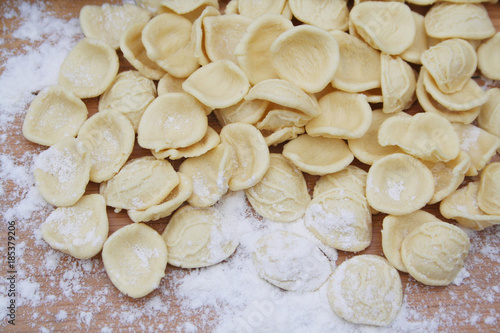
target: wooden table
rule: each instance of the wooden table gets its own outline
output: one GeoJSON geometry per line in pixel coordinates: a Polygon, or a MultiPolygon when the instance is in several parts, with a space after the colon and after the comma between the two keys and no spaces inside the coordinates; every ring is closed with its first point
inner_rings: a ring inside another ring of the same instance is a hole
{"type": "MultiPolygon", "coordinates": [[[[6,319],[0,323],[0,331],[38,331],[43,328],[58,331],[75,331],[79,330],[98,331],[105,327],[121,330],[143,331],[151,324],[165,323],[164,331],[175,331],[176,325],[185,321],[199,324],[198,313],[184,319],[174,299],[157,291],[137,301],[121,295],[113,286],[104,271],[100,255],[90,260],[78,261],[66,255],[60,255],[52,266],[46,257],[49,247],[33,235],[48,214],[50,209],[42,209],[26,221],[18,221],[17,248],[18,271],[26,275],[19,277],[18,283],[29,281],[22,287],[28,290],[31,283],[35,291],[31,304],[18,304],[15,326],[6,325],[6,319]],[[158,313],[157,317],[144,317],[128,322],[119,319],[115,314],[120,311],[133,315],[153,299],[158,297],[170,306],[167,314],[158,313]],[[18,225],[29,223],[29,227],[18,225]]],[[[468,259],[470,276],[461,286],[429,287],[418,283],[406,274],[401,274],[407,305],[422,317],[433,318],[438,313],[450,312],[442,328],[452,331],[499,331],[500,304],[499,289],[500,272],[498,260],[484,252],[488,248],[496,253],[500,253],[499,227],[492,227],[473,236],[473,251],[468,259]],[[492,243],[484,244],[485,239],[492,243]],[[482,293],[490,294],[489,298],[482,293]]],[[[13,124],[5,145],[0,148],[1,153],[20,157],[26,152],[40,152],[41,147],[24,139],[20,130],[24,117],[19,117],[13,124]]],[[[55,16],[67,19],[77,18],[81,7],[87,4],[101,4],[110,1],[100,0],[73,1],[69,0],[51,0],[45,2],[47,11],[53,12],[55,16]]],[[[17,17],[2,19],[2,11],[15,3],[1,3],[0,8],[0,18],[7,29],[0,31],[0,37],[5,41],[1,47],[13,50],[15,54],[19,53],[24,44],[10,35],[20,23],[17,17]]],[[[381,224],[384,214],[373,216],[373,240],[371,246],[361,253],[383,255],[380,234],[381,224]]],[[[0,203],[3,211],[17,204],[24,190],[9,182],[5,191],[12,195],[0,197],[0,203]]],[[[110,234],[131,222],[125,212],[117,213],[108,207],[110,234]]],[[[487,9],[496,27],[500,31],[500,5],[486,4],[487,9]]],[[[90,115],[96,113],[98,98],[85,100],[90,115]]],[[[169,277],[182,273],[180,269],[168,266],[165,282],[169,288],[169,277]]],[[[159,232],[163,231],[168,219],[148,223],[159,232]]],[[[142,156],[150,153],[136,145],[132,157],[142,156]]],[[[133,69],[120,53],[120,70],[133,69]]],[[[219,132],[220,126],[212,114],[209,119],[210,125],[219,132]]],[[[426,210],[439,216],[439,205],[426,206],[426,210]]],[[[340,251],[338,263],[354,255],[340,251]]],[[[2,245],[5,250],[6,220],[2,225],[2,245]]],[[[98,185],[90,183],[87,193],[98,193],[98,185]]],[[[310,190],[318,177],[306,175],[310,190]]],[[[209,331],[210,327],[200,326],[199,332],[209,331]]],[[[281,146],[271,148],[272,152],[280,152],[281,146]]],[[[2,260],[2,276],[7,273],[2,260]]],[[[418,105],[414,105],[411,111],[419,111],[418,105]]],[[[368,168],[358,162],[354,162],[358,166],[368,168]]],[[[173,162],[174,167],[178,168],[179,162],[173,162]]],[[[0,59],[1,66],[7,59],[0,59]]],[[[497,154],[494,160],[500,160],[497,154]]]]}

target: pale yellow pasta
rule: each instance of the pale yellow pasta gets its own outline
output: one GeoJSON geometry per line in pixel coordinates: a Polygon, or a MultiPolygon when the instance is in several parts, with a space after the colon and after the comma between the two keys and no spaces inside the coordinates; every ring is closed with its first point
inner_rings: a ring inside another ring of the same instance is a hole
{"type": "Polygon", "coordinates": [[[293,27],[292,22],[279,14],[265,14],[253,20],[237,45],[235,49],[235,55],[238,63],[248,77],[250,83],[254,85],[263,80],[279,78],[274,69],[271,59],[270,49],[272,44],[279,35],[293,27]]]}
{"type": "MultiPolygon", "coordinates": [[[[421,6],[425,6],[434,4],[437,0],[406,0],[408,3],[417,5],[421,6]]],[[[447,0],[442,0],[445,1],[447,0]]],[[[463,1],[465,0],[460,0],[463,1]]]]}
{"type": "Polygon", "coordinates": [[[311,25],[296,26],[282,33],[272,44],[270,49],[272,64],[278,76],[295,84],[306,92],[311,93],[316,93],[323,89],[331,82],[339,64],[339,47],[334,37],[326,31],[311,25]]]}
{"type": "Polygon", "coordinates": [[[385,256],[392,265],[401,272],[407,272],[406,266],[404,264],[401,257],[401,246],[403,241],[407,235],[420,226],[426,223],[433,222],[439,222],[440,220],[433,215],[423,210],[418,210],[410,214],[397,216],[393,215],[387,215],[383,220],[383,224],[381,232],[382,236],[382,248],[385,256]]]}
{"type": "Polygon", "coordinates": [[[324,96],[319,100],[319,104],[321,112],[319,115],[308,122],[305,128],[307,133],[312,136],[322,136],[330,138],[348,139],[361,138],[368,130],[372,120],[372,110],[366,99],[366,95],[337,91],[324,96]]]}
{"type": "Polygon", "coordinates": [[[444,39],[447,38],[482,39],[488,38],[494,35],[496,31],[485,7],[481,4],[457,3],[441,2],[433,5],[426,14],[424,22],[427,33],[431,37],[444,39]]]}
{"type": "Polygon", "coordinates": [[[115,50],[114,50],[104,42],[91,38],[84,38],[77,43],[67,56],[60,67],[58,79],[58,84],[72,91],[78,98],[87,98],[96,97],[102,94],[111,84],[117,75],[119,66],[119,60],[115,50]]]}
{"type": "Polygon", "coordinates": [[[292,20],[293,18],[293,14],[291,10],[289,1],[286,1],[285,5],[281,13],[282,16],[289,20],[292,20]]]}
{"type": "Polygon", "coordinates": [[[314,25],[328,31],[341,30],[348,30],[349,13],[347,5],[347,1],[342,0],[338,1],[326,0],[289,0],[288,2],[292,13],[297,19],[304,23],[314,25]]]}
{"type": "Polygon", "coordinates": [[[479,127],[496,136],[500,138],[500,88],[492,88],[487,91],[489,97],[488,101],[482,105],[481,110],[477,119],[479,127]]]}
{"type": "Polygon", "coordinates": [[[395,153],[402,153],[402,150],[396,146],[381,146],[378,141],[378,137],[380,125],[386,120],[394,116],[403,117],[410,117],[410,115],[404,112],[388,113],[390,114],[385,113],[380,109],[372,111],[372,121],[370,126],[366,133],[362,137],[354,139],[349,139],[348,142],[349,148],[357,159],[366,164],[371,165],[377,160],[385,156],[395,153]]]}
{"type": "Polygon", "coordinates": [[[367,172],[360,168],[353,165],[349,165],[341,171],[321,176],[316,182],[313,192],[313,198],[331,190],[341,188],[348,189],[357,193],[364,197],[365,193],[367,172]]]}
{"type": "Polygon", "coordinates": [[[120,39],[120,48],[125,59],[137,70],[146,77],[153,80],[158,80],[165,74],[165,70],[160,67],[157,63],[149,58],[145,47],[142,40],[142,32],[147,23],[148,22],[140,23],[132,25],[125,30],[120,39]]]}
{"type": "Polygon", "coordinates": [[[233,149],[229,144],[221,143],[215,148],[200,156],[189,158],[182,162],[179,168],[179,172],[191,178],[193,186],[193,193],[187,200],[189,204],[198,207],[209,207],[216,203],[229,189],[229,180],[233,172],[233,157],[234,153],[233,149]]]}
{"type": "Polygon", "coordinates": [[[260,277],[275,286],[286,290],[298,292],[310,292],[315,291],[321,287],[326,281],[332,272],[332,268],[328,259],[316,244],[304,237],[292,232],[286,231],[275,231],[261,237],[256,243],[252,256],[254,265],[260,277]]]}
{"type": "Polygon", "coordinates": [[[211,62],[207,54],[205,47],[205,43],[203,23],[204,18],[210,16],[219,16],[220,14],[219,10],[212,6],[207,6],[200,15],[193,23],[191,34],[191,39],[193,43],[194,47],[194,56],[197,60],[199,64],[203,66],[211,62]]]}
{"type": "Polygon", "coordinates": [[[339,265],[330,278],[329,281],[327,294],[330,306],[335,313],[347,321],[358,324],[382,326],[389,326],[396,318],[402,305],[403,295],[403,289],[400,277],[396,269],[389,264],[384,258],[374,255],[360,255],[349,259],[339,265]]]}
{"type": "Polygon", "coordinates": [[[494,225],[500,224],[500,215],[493,215],[487,214],[479,208],[477,199],[479,190],[479,181],[469,183],[465,186],[457,190],[441,201],[440,206],[440,213],[446,218],[455,220],[462,226],[475,230],[481,230],[494,225]]]}
{"type": "Polygon", "coordinates": [[[177,174],[179,178],[179,183],[168,195],[168,196],[159,203],[144,210],[131,209],[127,211],[127,213],[131,220],[135,222],[141,222],[154,221],[169,216],[191,196],[193,189],[191,178],[179,172],[177,174]]]}
{"type": "Polygon", "coordinates": [[[375,161],[368,171],[366,191],[366,197],[370,206],[381,212],[394,215],[403,215],[411,213],[422,208],[427,204],[434,194],[435,189],[433,176],[430,170],[421,162],[416,158],[406,154],[396,153],[384,157],[375,161]]]}
{"type": "Polygon", "coordinates": [[[269,166],[270,160],[268,147],[261,133],[252,125],[244,123],[233,123],[223,127],[220,133],[221,142],[229,144],[233,149],[234,153],[233,157],[234,169],[229,182],[229,190],[234,191],[241,190],[249,188],[257,184],[264,176],[269,166]]]}
{"type": "Polygon", "coordinates": [[[460,139],[460,149],[469,155],[471,159],[471,165],[465,176],[476,176],[480,170],[482,170],[495,154],[495,151],[500,148],[500,138],[493,135],[472,124],[464,124],[454,123],[453,125],[460,139]]]}
{"type": "Polygon", "coordinates": [[[22,130],[23,136],[30,141],[46,146],[50,146],[63,139],[76,136],[80,127],[85,121],[88,115],[88,111],[84,102],[67,89],[60,86],[55,85],[46,88],[39,92],[37,96],[32,101],[24,119],[22,130]]]}
{"type": "Polygon", "coordinates": [[[414,11],[411,12],[414,21],[416,30],[415,37],[413,43],[410,47],[400,54],[400,57],[404,60],[408,62],[420,65],[421,63],[421,57],[422,53],[428,49],[429,43],[427,34],[425,30],[424,21],[424,16],[414,11]]]}
{"type": "Polygon", "coordinates": [[[495,162],[487,165],[482,171],[480,176],[480,180],[478,193],[477,198],[479,208],[486,213],[492,215],[500,215],[500,162],[495,162]]]}
{"type": "Polygon", "coordinates": [[[500,52],[500,32],[497,32],[494,36],[482,43],[477,50],[478,62],[478,67],[482,74],[488,78],[494,80],[500,80],[500,64],[496,61],[500,52]]]}
{"type": "Polygon", "coordinates": [[[467,153],[461,152],[456,158],[447,162],[439,162],[435,163],[431,162],[423,161],[426,166],[430,169],[433,175],[435,184],[435,192],[429,203],[430,204],[437,203],[455,191],[462,183],[465,177],[466,172],[470,169],[470,157],[467,153]]]}
{"type": "Polygon", "coordinates": [[[354,157],[347,145],[343,140],[334,138],[328,138],[320,136],[314,137],[307,134],[303,134],[283,145],[283,155],[302,171],[314,175],[323,175],[339,171],[343,169],[353,161],[354,157]]]}
{"type": "Polygon", "coordinates": [[[137,71],[126,71],[118,74],[111,86],[100,96],[98,108],[100,112],[108,110],[115,110],[125,115],[132,124],[136,132],[142,115],[148,106],[156,97],[156,87],[153,81],[147,78],[137,71]]]}
{"type": "Polygon", "coordinates": [[[467,41],[457,38],[445,40],[423,52],[421,59],[422,63],[426,70],[432,77],[440,90],[445,93],[451,93],[459,91],[463,89],[475,71],[477,66],[477,58],[475,50],[467,41]]]}
{"type": "Polygon", "coordinates": [[[230,0],[227,4],[225,8],[224,14],[237,14],[239,13],[238,4],[239,1],[237,0],[230,0]]]}
{"type": "Polygon", "coordinates": [[[245,190],[246,196],[250,203],[257,213],[266,218],[273,221],[284,222],[292,222],[302,217],[311,199],[307,188],[307,184],[301,171],[299,170],[280,154],[270,154],[270,162],[269,167],[261,181],[252,187],[245,190]]]}
{"type": "Polygon", "coordinates": [[[252,19],[254,19],[264,14],[269,13],[274,13],[281,14],[285,6],[286,0],[238,0],[238,10],[239,14],[246,16],[252,19]]]}
{"type": "Polygon", "coordinates": [[[159,9],[159,13],[174,13],[180,15],[193,22],[200,17],[202,12],[208,7],[213,7],[218,10],[219,8],[219,4],[217,0],[194,0],[189,1],[181,0],[163,0],[159,9]]]}
{"type": "Polygon", "coordinates": [[[267,111],[265,115],[262,120],[255,125],[258,129],[263,130],[277,131],[278,130],[287,127],[304,127],[311,119],[311,117],[303,113],[294,110],[290,110],[286,108],[280,108],[267,111]]]}
{"type": "Polygon", "coordinates": [[[214,265],[226,259],[232,255],[239,244],[236,238],[235,227],[235,221],[227,221],[221,212],[214,207],[201,208],[187,205],[176,211],[170,220],[162,235],[168,250],[168,263],[171,265],[184,268],[196,268],[214,265]]]}
{"type": "Polygon", "coordinates": [[[380,68],[380,53],[361,40],[351,35],[341,31],[333,31],[332,34],[336,40],[339,46],[339,64],[336,72],[332,80],[332,86],[347,92],[360,92],[380,87],[381,84],[380,79],[381,75],[380,68]]]}
{"type": "Polygon", "coordinates": [[[134,223],[121,228],[112,234],[106,241],[103,248],[102,255],[103,264],[107,274],[114,286],[124,294],[133,298],[140,298],[150,293],[158,287],[162,278],[164,277],[167,264],[167,247],[162,237],[152,228],[142,223],[134,223]]]}
{"type": "Polygon", "coordinates": [[[161,6],[161,2],[164,0],[135,0],[136,5],[140,6],[140,7],[145,9],[149,11],[152,15],[156,15],[158,11],[158,10],[161,6]]]}
{"type": "Polygon", "coordinates": [[[277,79],[268,79],[270,80],[261,81],[250,89],[244,98],[246,101],[257,100],[255,99],[268,101],[279,105],[300,111],[309,116],[314,117],[318,116],[320,112],[319,106],[314,96],[307,94],[296,85],[285,80],[277,79]]]}
{"type": "Polygon", "coordinates": [[[76,203],[83,195],[89,180],[89,176],[91,165],[89,152],[87,146],[80,140],[73,138],[69,138],[59,141],[38,155],[34,161],[33,170],[35,185],[43,198],[49,203],[55,206],[70,206],[76,203]]]}
{"type": "Polygon", "coordinates": [[[439,221],[426,223],[413,230],[403,241],[401,247],[401,254],[402,260],[410,275],[418,281],[427,285],[442,286],[451,284],[455,278],[464,266],[464,262],[468,254],[470,246],[470,240],[466,233],[458,227],[446,222],[439,221]]]}
{"type": "Polygon", "coordinates": [[[90,175],[90,181],[97,183],[108,180],[116,174],[125,163],[131,154],[134,146],[135,134],[133,127],[127,118],[122,114],[114,109],[97,113],[86,121],[82,126],[78,134],[78,138],[88,146],[91,164],[90,175]]]}
{"type": "Polygon", "coordinates": [[[132,25],[139,23],[144,23],[150,20],[152,14],[147,10],[132,4],[116,5],[105,4],[101,6],[89,5],[83,6],[80,12],[79,19],[81,27],[85,36],[102,40],[115,50],[119,48],[120,44],[120,38],[125,30],[132,25]]]}
{"type": "Polygon", "coordinates": [[[266,144],[269,146],[274,146],[284,142],[287,141],[294,139],[298,136],[304,133],[305,133],[305,129],[301,127],[286,127],[281,129],[280,129],[266,136],[265,137],[266,144]]]}
{"type": "Polygon", "coordinates": [[[254,124],[258,122],[262,117],[264,115],[269,103],[268,101],[256,99],[252,100],[246,100],[244,99],[236,104],[227,108],[217,109],[214,110],[214,113],[220,125],[224,126],[231,123],[241,122],[245,123],[254,124]]]}
{"type": "Polygon", "coordinates": [[[161,78],[158,83],[158,87],[157,88],[158,92],[158,96],[163,95],[169,93],[178,93],[185,92],[182,87],[182,85],[185,80],[184,78],[179,78],[175,77],[168,73],[165,73],[161,78]]]}
{"type": "Polygon", "coordinates": [[[171,160],[177,160],[177,159],[193,157],[202,155],[212,149],[216,147],[220,142],[220,138],[218,134],[215,130],[208,126],[205,136],[201,140],[197,142],[192,145],[182,148],[174,148],[157,151],[151,149],[151,153],[158,159],[163,159],[167,158],[171,160]]]}
{"type": "Polygon", "coordinates": [[[157,63],[158,66],[172,75],[178,77],[187,77],[199,67],[198,62],[194,56],[191,34],[192,25],[189,20],[176,14],[165,13],[157,16],[150,20],[142,30],[142,41],[147,53],[147,57],[157,63]]]}
{"type": "Polygon", "coordinates": [[[187,147],[196,143],[202,139],[206,133],[208,125],[208,120],[206,115],[204,106],[193,97],[186,93],[169,93],[157,97],[148,107],[144,113],[138,127],[138,142],[141,147],[158,151],[165,149],[171,149],[187,147]]]}
{"type": "Polygon", "coordinates": [[[383,103],[383,98],[381,88],[375,88],[377,89],[372,89],[367,91],[361,92],[367,97],[367,101],[370,103],[383,103]]]}
{"type": "Polygon", "coordinates": [[[383,54],[381,56],[381,86],[383,101],[383,111],[386,113],[391,113],[406,110],[412,105],[415,100],[416,79],[415,74],[410,65],[401,58],[383,54]]]}
{"type": "Polygon", "coordinates": [[[193,73],[183,82],[182,87],[184,90],[195,97],[204,104],[211,108],[225,108],[236,104],[241,101],[248,91],[250,85],[246,76],[240,68],[232,62],[228,60],[217,60],[200,68],[193,73]]]}
{"type": "Polygon", "coordinates": [[[122,209],[131,209],[144,210],[161,202],[179,183],[179,178],[172,166],[167,160],[158,160],[151,156],[146,156],[129,160],[115,176],[109,180],[100,184],[99,192],[105,197],[107,206],[114,207],[116,212],[122,209]]]}
{"type": "Polygon", "coordinates": [[[416,33],[415,23],[412,16],[410,8],[404,3],[389,1],[391,2],[367,1],[354,6],[350,13],[350,18],[358,34],[371,46],[389,55],[396,55],[400,54],[409,48],[413,43],[416,33]]]}
{"type": "Polygon", "coordinates": [[[203,23],[205,50],[208,57],[211,61],[222,60],[229,60],[237,64],[237,59],[235,53],[236,46],[238,45],[245,34],[252,20],[246,16],[234,14],[229,14],[231,15],[208,16],[203,19],[203,23]]]}
{"type": "Polygon", "coordinates": [[[42,238],[53,248],[68,254],[78,259],[88,259],[98,254],[101,250],[104,243],[108,236],[109,223],[106,211],[106,204],[104,198],[98,194],[85,195],[76,203],[69,207],[60,207],[51,212],[51,213],[40,227],[42,238]]]}
{"type": "Polygon", "coordinates": [[[378,141],[381,146],[396,145],[401,148],[404,152],[424,160],[433,162],[437,162],[441,161],[446,162],[455,159],[460,152],[459,139],[451,123],[441,116],[431,113],[418,113],[411,117],[392,117],[386,120],[380,125],[378,135],[378,141]]]}

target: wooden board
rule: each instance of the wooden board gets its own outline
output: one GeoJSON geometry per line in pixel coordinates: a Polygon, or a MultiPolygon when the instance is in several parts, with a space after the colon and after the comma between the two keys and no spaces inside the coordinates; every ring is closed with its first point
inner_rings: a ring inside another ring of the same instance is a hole
{"type": "MultiPolygon", "coordinates": [[[[17,310],[16,327],[0,322],[0,330],[19,331],[37,331],[43,328],[58,331],[73,331],[82,330],[99,331],[103,326],[123,330],[143,331],[142,325],[149,320],[157,324],[163,322],[161,318],[148,318],[136,321],[124,322],[110,315],[110,309],[118,312],[122,309],[140,309],[151,299],[159,296],[171,306],[166,316],[176,318],[173,322],[179,323],[185,322],[200,323],[198,313],[185,319],[175,299],[166,299],[172,295],[165,296],[157,291],[140,300],[133,300],[123,296],[112,286],[104,271],[99,255],[95,258],[83,264],[65,255],[60,257],[58,266],[51,270],[37,270],[32,267],[39,265],[47,247],[26,234],[18,234],[17,244],[24,243],[22,258],[18,258],[28,274],[25,278],[38,284],[43,295],[67,293],[67,288],[83,288],[84,292],[79,291],[68,292],[73,296],[57,300],[47,305],[44,301],[42,306],[32,305],[19,306],[17,310]],[[98,296],[94,305],[90,304],[89,309],[93,307],[91,324],[87,326],[82,311],[82,303],[88,302],[88,294],[101,295],[106,293],[106,304],[100,304],[98,296]],[[68,268],[88,264],[88,274],[73,277],[74,283],[60,284],[61,279],[67,282],[73,279],[66,276],[68,268]],[[57,320],[55,315],[62,310],[67,312],[66,320],[57,320]]],[[[433,288],[418,283],[406,274],[400,274],[405,290],[412,292],[405,294],[407,304],[420,315],[430,318],[437,312],[445,310],[451,313],[450,322],[454,322],[452,331],[485,331],[498,330],[497,326],[486,323],[484,319],[500,311],[498,292],[493,293],[492,301],[485,301],[483,297],[476,297],[478,288],[485,288],[476,284],[453,285],[446,287],[433,288]],[[481,320],[464,320],[464,313],[476,314],[481,320]]],[[[481,253],[474,253],[474,258],[469,258],[482,265],[476,265],[474,271],[469,272],[475,281],[484,281],[486,288],[498,288],[498,262],[481,253]]],[[[2,147],[2,153],[12,151],[13,156],[20,157],[27,152],[37,152],[41,150],[39,146],[24,139],[20,131],[23,117],[19,117],[12,125],[12,129],[6,142],[8,148],[2,147]]],[[[83,1],[61,0],[45,1],[47,11],[53,12],[55,16],[67,19],[77,18],[81,7],[87,4],[103,4],[105,0],[87,0],[83,1]]],[[[23,43],[12,36],[12,32],[19,23],[17,17],[7,19],[1,18],[6,29],[0,32],[0,38],[4,39],[3,47],[11,50],[16,54],[22,52],[23,43]]],[[[384,213],[373,216],[373,238],[371,246],[361,253],[383,255],[380,232],[384,213]]],[[[116,213],[108,207],[110,234],[131,222],[125,212],[116,213]]],[[[500,30],[500,6],[487,3],[486,7],[497,30],[500,30]]],[[[42,211],[35,214],[29,223],[35,230],[43,221],[48,212],[42,211]]],[[[84,100],[89,110],[89,116],[97,112],[98,98],[84,100]]],[[[19,202],[4,195],[0,200],[3,211],[19,202]]],[[[473,239],[478,243],[496,231],[496,226],[480,233],[473,239]]],[[[179,269],[168,266],[165,282],[170,287],[169,277],[184,273],[179,269]]],[[[19,198],[22,189],[17,188],[13,183],[7,186],[6,193],[11,193],[13,198],[19,198]]],[[[149,223],[157,231],[162,232],[169,218],[149,223]]],[[[150,154],[143,149],[136,144],[131,158],[150,154]]],[[[120,70],[133,69],[120,53],[120,70]]],[[[439,205],[429,205],[426,210],[444,219],[439,213],[439,205]]],[[[220,132],[220,127],[213,115],[209,117],[209,125],[220,132]]],[[[318,177],[306,175],[309,189],[312,189],[318,177]]],[[[86,193],[98,193],[98,185],[90,183],[86,193]]],[[[354,255],[339,251],[339,263],[354,255]]],[[[16,1],[0,4],[0,10],[16,5],[16,1]]],[[[282,146],[271,148],[271,152],[280,152],[282,146]]],[[[165,331],[174,331],[176,326],[166,326],[165,331]]],[[[355,161],[354,164],[367,170],[367,166],[355,161]]],[[[419,107],[416,103],[410,112],[420,111],[419,107]]],[[[172,163],[176,169],[180,162],[176,161],[172,163]]],[[[200,327],[200,331],[206,331],[208,327],[200,327]]],[[[499,251],[497,243],[492,245],[499,251]]],[[[1,59],[0,66],[7,59],[1,59]]],[[[494,160],[500,160],[497,154],[494,160]]],[[[165,319],[165,323],[172,321],[165,319]]]]}

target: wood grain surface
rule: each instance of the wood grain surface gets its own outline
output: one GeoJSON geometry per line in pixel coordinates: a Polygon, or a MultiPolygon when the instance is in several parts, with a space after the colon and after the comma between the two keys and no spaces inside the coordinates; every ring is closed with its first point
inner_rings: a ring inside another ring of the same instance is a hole
{"type": "MultiPolygon", "coordinates": [[[[79,304],[86,300],[76,293],[71,301],[54,302],[48,306],[44,305],[43,309],[36,306],[19,306],[17,316],[17,323],[15,327],[0,325],[0,330],[12,330],[22,332],[39,330],[44,326],[56,331],[77,331],[81,330],[98,331],[104,326],[113,327],[122,330],[140,331],[144,330],[134,322],[124,324],[109,316],[107,311],[95,311],[90,328],[75,320],[79,304]],[[37,313],[56,313],[61,310],[66,311],[68,320],[58,321],[53,318],[49,321],[48,316],[37,317],[37,313]],[[38,319],[43,317],[45,321],[38,319]]],[[[401,277],[405,290],[412,290],[404,295],[410,307],[418,308],[417,312],[423,316],[430,316],[439,309],[446,308],[451,312],[472,311],[485,318],[493,312],[500,312],[500,303],[497,295],[494,302],[486,302],[481,298],[470,297],[474,285],[464,284],[460,286],[452,285],[445,287],[428,287],[417,282],[402,272],[401,277]],[[469,295],[465,300],[462,295],[469,295]],[[451,293],[457,297],[450,297],[451,293]]],[[[118,310],[125,304],[143,306],[147,300],[158,295],[157,291],[142,299],[134,300],[121,295],[113,286],[103,271],[102,261],[99,254],[92,262],[96,274],[84,277],[81,283],[89,293],[109,289],[107,308],[112,307],[118,310]]],[[[116,1],[93,0],[78,1],[68,0],[49,0],[44,2],[47,10],[64,19],[77,18],[81,8],[88,4],[101,4],[116,1]]],[[[33,279],[39,283],[45,295],[61,293],[60,286],[56,283],[58,276],[65,274],[64,268],[77,261],[66,255],[61,258],[61,264],[52,271],[43,270],[41,276],[35,269],[33,279]]],[[[23,118],[19,117],[13,124],[6,143],[16,156],[20,157],[27,152],[40,152],[43,148],[24,139],[20,130],[23,118]]],[[[4,39],[3,48],[8,48],[16,54],[21,53],[24,43],[11,36],[13,30],[19,23],[16,17],[5,19],[0,17],[5,28],[0,31],[0,38],[4,39]]],[[[482,261],[484,265],[469,273],[477,280],[481,280],[482,276],[491,276],[485,283],[490,283],[491,287],[498,286],[499,275],[495,282],[491,277],[498,263],[479,253],[475,253],[477,261],[482,261]]],[[[373,239],[371,245],[361,253],[383,255],[381,243],[381,225],[384,214],[373,215],[373,239]]],[[[26,267],[38,265],[43,254],[39,249],[40,245],[30,238],[25,238],[26,244],[22,259],[26,267]]],[[[482,322],[464,322],[454,322],[453,331],[499,331],[498,325],[487,325],[482,322]]],[[[125,212],[116,213],[108,207],[108,213],[110,225],[110,234],[128,224],[132,223],[125,212]]],[[[485,4],[498,32],[500,29],[500,6],[496,4],[485,4]]],[[[88,108],[90,116],[97,112],[98,97],[84,100],[88,108]]],[[[169,218],[147,223],[161,233],[165,227],[169,218]]],[[[38,228],[46,216],[46,212],[40,212],[31,222],[34,228],[38,228]]],[[[170,300],[169,316],[181,316],[180,309],[176,308],[175,300],[170,300]]],[[[150,155],[149,151],[143,149],[136,144],[131,157],[150,155]]],[[[165,283],[169,284],[169,275],[182,274],[182,270],[168,266],[165,283]]],[[[120,61],[120,71],[133,69],[119,51],[120,61]]],[[[439,204],[426,206],[426,210],[445,220],[439,213],[439,204]]],[[[6,209],[15,203],[7,197],[1,197],[0,204],[6,209]]],[[[212,113],[209,117],[209,125],[219,132],[220,127],[212,113]]],[[[339,263],[356,254],[339,251],[339,263]]],[[[309,189],[312,189],[318,177],[306,175],[309,189]]],[[[89,183],[87,193],[98,193],[98,184],[89,183]]],[[[8,6],[16,6],[16,1],[0,3],[0,10],[8,6]]],[[[416,102],[408,112],[412,113],[422,111],[416,102]]],[[[8,189],[12,194],[21,191],[12,183],[8,189]]],[[[197,315],[182,319],[197,323],[197,315]]],[[[272,152],[281,152],[282,145],[270,148],[272,152]]],[[[355,160],[354,164],[366,170],[369,167],[355,160]]],[[[0,59],[0,74],[2,70],[6,59],[0,59]]],[[[495,231],[488,229],[482,232],[485,236],[495,231]]],[[[483,236],[479,233],[475,240],[481,242],[483,236]]],[[[419,7],[418,12],[424,12],[428,7],[419,7]]],[[[177,169],[180,162],[174,160],[173,165],[177,169]]],[[[23,235],[19,235],[19,241],[23,240],[23,235]]],[[[496,86],[500,86],[500,82],[495,82],[496,86]]],[[[494,159],[500,160],[497,154],[494,159]]],[[[171,330],[166,326],[165,331],[171,330]]]]}

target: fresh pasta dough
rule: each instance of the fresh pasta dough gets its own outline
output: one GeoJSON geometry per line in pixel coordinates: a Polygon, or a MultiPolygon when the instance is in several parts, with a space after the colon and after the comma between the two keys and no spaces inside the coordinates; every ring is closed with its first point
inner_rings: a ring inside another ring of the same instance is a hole
{"type": "Polygon", "coordinates": [[[479,208],[487,214],[496,215],[500,215],[500,162],[495,162],[487,165],[482,171],[480,175],[480,180],[478,193],[477,198],[479,208]]]}
{"type": "Polygon", "coordinates": [[[488,132],[500,138],[500,88],[492,88],[487,91],[489,97],[488,101],[482,105],[481,110],[477,119],[479,127],[488,132]]]}
{"type": "Polygon", "coordinates": [[[500,65],[496,62],[492,60],[495,56],[499,54],[500,50],[500,32],[497,32],[494,36],[487,40],[482,43],[479,47],[477,51],[478,61],[478,66],[481,73],[490,79],[495,80],[500,80],[500,65]]]}
{"type": "Polygon", "coordinates": [[[346,0],[337,1],[323,0],[322,1],[308,0],[288,0],[292,14],[299,20],[304,23],[314,25],[330,32],[338,30],[348,30],[349,13],[346,0]]]}
{"type": "Polygon", "coordinates": [[[383,111],[386,113],[392,113],[402,111],[408,109],[413,103],[415,99],[416,79],[415,74],[411,66],[400,57],[398,57],[382,54],[381,57],[381,87],[383,103],[383,111]]]}
{"type": "Polygon", "coordinates": [[[196,19],[193,23],[191,34],[191,39],[194,46],[194,56],[198,63],[202,66],[209,64],[211,60],[209,58],[206,51],[205,42],[205,35],[203,23],[205,17],[212,16],[217,16],[221,15],[220,11],[216,7],[210,6],[206,6],[202,12],[196,19]]]}

